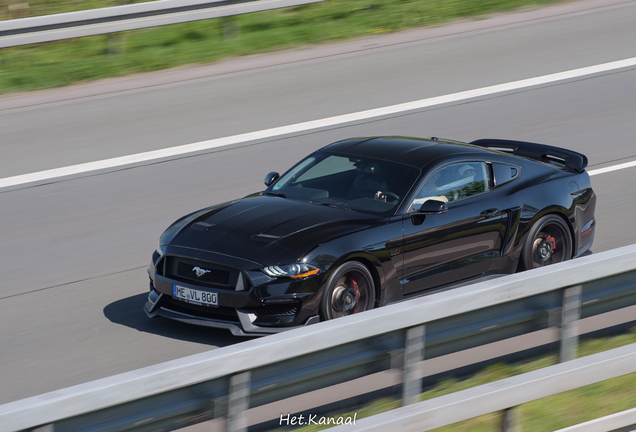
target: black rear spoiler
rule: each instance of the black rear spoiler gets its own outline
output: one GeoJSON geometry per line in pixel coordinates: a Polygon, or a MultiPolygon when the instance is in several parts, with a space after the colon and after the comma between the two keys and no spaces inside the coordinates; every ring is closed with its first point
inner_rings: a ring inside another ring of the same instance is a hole
{"type": "Polygon", "coordinates": [[[586,156],[577,152],[557,147],[541,144],[526,142],[496,139],[480,139],[469,143],[471,144],[516,155],[564,166],[582,173],[588,164],[588,160],[586,156]]]}

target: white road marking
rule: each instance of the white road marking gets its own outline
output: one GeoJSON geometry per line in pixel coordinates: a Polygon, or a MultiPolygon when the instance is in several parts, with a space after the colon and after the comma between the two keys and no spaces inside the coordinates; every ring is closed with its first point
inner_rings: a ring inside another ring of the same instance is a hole
{"type": "Polygon", "coordinates": [[[611,166],[603,168],[592,170],[588,170],[588,174],[591,176],[619,170],[634,167],[636,166],[636,161],[631,161],[633,162],[629,162],[611,166]]]}
{"type": "MultiPolygon", "coordinates": [[[[194,143],[124,156],[8,177],[0,179],[0,188],[20,185],[34,182],[50,180],[66,176],[84,173],[166,158],[263,139],[354,122],[454,102],[566,80],[628,67],[636,66],[636,57],[627,59],[512,82],[399,104],[311,121],[194,143]]],[[[592,171],[590,175],[599,174],[608,170],[627,168],[626,164],[592,171]]]]}

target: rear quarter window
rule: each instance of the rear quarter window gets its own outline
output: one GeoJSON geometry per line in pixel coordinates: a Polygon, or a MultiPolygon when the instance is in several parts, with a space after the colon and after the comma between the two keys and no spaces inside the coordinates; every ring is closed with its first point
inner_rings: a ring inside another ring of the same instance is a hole
{"type": "Polygon", "coordinates": [[[521,169],[519,166],[503,163],[497,162],[493,162],[492,165],[494,177],[494,186],[497,187],[507,183],[519,177],[521,169]]]}

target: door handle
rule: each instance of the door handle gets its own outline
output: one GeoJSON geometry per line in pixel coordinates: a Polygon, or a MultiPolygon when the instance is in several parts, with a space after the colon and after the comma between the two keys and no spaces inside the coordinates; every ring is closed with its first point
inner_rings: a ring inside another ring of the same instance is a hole
{"type": "Polygon", "coordinates": [[[499,212],[499,209],[497,208],[490,208],[492,209],[485,210],[480,213],[481,216],[491,217],[495,215],[499,212]]]}

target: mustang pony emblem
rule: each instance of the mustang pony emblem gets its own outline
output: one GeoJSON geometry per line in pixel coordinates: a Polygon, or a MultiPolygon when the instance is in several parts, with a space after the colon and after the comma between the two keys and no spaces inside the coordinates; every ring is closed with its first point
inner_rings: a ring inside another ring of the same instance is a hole
{"type": "Polygon", "coordinates": [[[199,277],[203,276],[205,274],[210,272],[210,270],[203,269],[197,266],[198,267],[194,267],[192,270],[196,272],[196,276],[199,277]]]}

